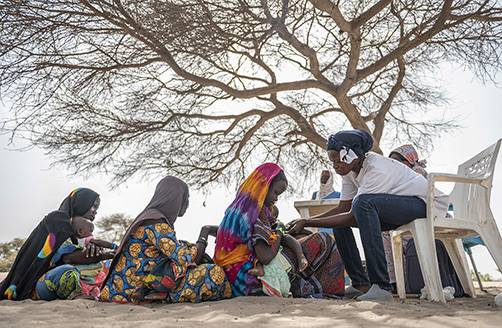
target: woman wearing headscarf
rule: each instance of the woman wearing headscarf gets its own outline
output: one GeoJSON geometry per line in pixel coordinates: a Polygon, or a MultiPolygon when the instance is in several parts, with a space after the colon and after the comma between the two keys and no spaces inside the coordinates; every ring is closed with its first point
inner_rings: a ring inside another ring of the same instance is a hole
{"type": "Polygon", "coordinates": [[[100,204],[99,194],[88,188],[78,188],[73,191],[63,201],[58,211],[53,211],[46,216],[32,232],[23,245],[17,255],[12,267],[7,276],[0,286],[0,299],[21,300],[28,298],[45,300],[62,299],[72,299],[82,294],[82,288],[80,284],[80,274],[76,268],[68,264],[85,264],[94,263],[106,258],[99,248],[90,248],[84,252],[76,244],[76,240],[71,223],[74,216],[83,216],[90,220],[94,219],[100,204]]]}
{"type": "Polygon", "coordinates": [[[428,174],[425,170],[426,165],[427,161],[425,160],[420,160],[417,152],[413,146],[409,144],[407,144],[396,148],[390,153],[389,157],[398,161],[402,163],[410,168],[414,171],[422,175],[427,179],[428,174]]]}
{"type": "Polygon", "coordinates": [[[281,243],[284,232],[279,229],[273,229],[271,222],[271,212],[274,204],[287,187],[287,179],[282,169],[274,163],[264,163],[254,170],[239,188],[236,197],[227,209],[218,230],[214,259],[216,263],[223,267],[232,287],[233,296],[257,295],[262,294],[263,288],[262,282],[255,276],[247,272],[256,266],[257,262],[267,265],[279,256],[284,258],[290,269],[289,279],[293,296],[298,297],[324,294],[339,295],[344,293],[343,264],[338,253],[333,239],[325,232],[316,233],[299,240],[308,263],[305,270],[297,275],[298,259],[290,248],[283,246],[281,252],[281,243]]]}
{"type": "Polygon", "coordinates": [[[210,226],[204,226],[201,230],[199,238],[195,245],[177,239],[174,228],[174,224],[177,219],[185,214],[189,203],[189,195],[188,186],[178,178],[169,176],[162,179],[158,184],[151,200],[144,210],[140,213],[127,230],[121,242],[118,252],[113,261],[100,296],[101,300],[124,303],[128,302],[139,303],[155,300],[163,300],[170,303],[187,302],[195,303],[208,300],[215,300],[231,297],[231,290],[222,268],[212,263],[201,264],[204,258],[207,244],[207,239],[212,230],[210,226]]]}
{"type": "MultiPolygon", "coordinates": [[[[426,160],[420,160],[417,152],[413,146],[409,144],[405,144],[391,151],[389,155],[389,158],[396,160],[400,162],[408,167],[414,171],[422,175],[427,179],[428,175],[425,170],[426,164],[426,160]]],[[[395,269],[393,259],[392,248],[392,244],[389,231],[383,231],[382,234],[383,242],[390,282],[394,285],[396,281],[395,274],[395,269]]],[[[403,237],[403,249],[405,248],[409,240],[411,240],[411,237],[403,237]]]]}
{"type": "MultiPolygon", "coordinates": [[[[330,211],[308,219],[300,219],[294,222],[290,229],[294,231],[309,227],[320,227],[333,228],[336,241],[347,271],[352,283],[346,290],[347,297],[355,297],[359,300],[369,300],[392,301],[391,289],[382,240],[381,230],[390,230],[419,218],[426,217],[427,180],[421,175],[391,159],[369,151],[374,144],[371,135],[363,130],[353,130],[351,131],[342,131],[330,136],[327,145],[328,156],[337,174],[342,175],[342,187],[340,204],[330,211]],[[351,226],[358,226],[366,260],[367,274],[363,267],[351,226]]],[[[448,197],[436,189],[434,203],[437,215],[443,218],[447,208],[448,197]]]]}
{"type": "Polygon", "coordinates": [[[312,200],[330,199],[339,198],[341,193],[335,191],[334,186],[334,182],[333,175],[330,170],[323,170],[321,174],[320,181],[320,186],[319,190],[314,192],[312,196],[312,200]]]}

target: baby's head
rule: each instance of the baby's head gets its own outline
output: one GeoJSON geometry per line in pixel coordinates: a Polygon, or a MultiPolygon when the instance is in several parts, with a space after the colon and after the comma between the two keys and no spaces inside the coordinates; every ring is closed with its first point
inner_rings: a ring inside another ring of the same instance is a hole
{"type": "Polygon", "coordinates": [[[92,236],[94,229],[94,224],[89,220],[82,216],[74,216],[72,220],[72,226],[74,230],[74,233],[77,238],[85,238],[91,236],[92,236]]]}
{"type": "Polygon", "coordinates": [[[277,206],[275,205],[273,205],[271,215],[272,222],[274,222],[278,219],[279,211],[277,206]]]}

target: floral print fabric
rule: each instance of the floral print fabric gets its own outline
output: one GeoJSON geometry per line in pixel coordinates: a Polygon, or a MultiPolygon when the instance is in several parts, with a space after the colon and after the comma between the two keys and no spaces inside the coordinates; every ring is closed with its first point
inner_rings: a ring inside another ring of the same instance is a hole
{"type": "Polygon", "coordinates": [[[214,300],[231,297],[231,288],[226,278],[222,268],[214,264],[204,264],[197,266],[194,262],[197,251],[196,247],[176,239],[175,232],[167,223],[158,223],[139,227],[131,235],[119,256],[118,262],[111,273],[107,283],[103,288],[100,297],[102,301],[127,302],[138,302],[128,297],[131,293],[142,287],[147,277],[156,264],[166,259],[170,259],[174,274],[174,280],[182,280],[177,287],[171,289],[166,299],[167,302],[175,303],[188,301],[194,303],[207,300],[214,300]]]}

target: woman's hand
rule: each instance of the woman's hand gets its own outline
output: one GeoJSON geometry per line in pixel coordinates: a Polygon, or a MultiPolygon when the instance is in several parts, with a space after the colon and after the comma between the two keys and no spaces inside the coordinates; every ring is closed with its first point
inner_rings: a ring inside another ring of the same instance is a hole
{"type": "Polygon", "coordinates": [[[305,225],[305,219],[298,219],[293,221],[292,221],[286,225],[287,233],[294,235],[299,234],[304,229],[305,225]]]}
{"type": "Polygon", "coordinates": [[[202,227],[201,232],[201,236],[203,230],[206,234],[207,232],[207,236],[211,236],[216,238],[218,229],[220,227],[217,225],[206,225],[202,227]]]}
{"type": "Polygon", "coordinates": [[[272,228],[278,229],[276,228],[283,228],[281,229],[286,230],[286,226],[281,221],[277,220],[275,224],[272,225],[272,228]]]}
{"type": "Polygon", "coordinates": [[[197,253],[196,257],[194,261],[197,265],[200,264],[204,256],[205,252],[208,242],[207,242],[209,234],[210,235],[216,237],[217,229],[218,231],[218,226],[214,225],[206,225],[201,228],[201,233],[200,231],[199,237],[195,245],[196,245],[197,249],[197,253]]]}

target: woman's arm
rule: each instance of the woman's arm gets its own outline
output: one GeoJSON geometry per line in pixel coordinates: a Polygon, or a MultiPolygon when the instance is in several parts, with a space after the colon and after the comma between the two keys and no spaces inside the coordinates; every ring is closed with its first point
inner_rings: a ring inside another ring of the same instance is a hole
{"type": "Polygon", "coordinates": [[[288,233],[296,234],[303,230],[303,228],[308,227],[338,228],[353,226],[356,223],[351,209],[352,204],[352,200],[348,200],[344,201],[340,201],[339,205],[331,209],[326,212],[310,218],[304,218],[293,221],[288,225],[288,233]]]}
{"type": "Polygon", "coordinates": [[[206,225],[201,228],[201,233],[200,231],[199,237],[196,243],[197,253],[196,257],[195,257],[194,261],[197,265],[200,264],[205,254],[205,251],[208,243],[207,242],[209,235],[213,236],[217,236],[216,235],[218,228],[218,226],[214,225],[206,225]]]}
{"type": "Polygon", "coordinates": [[[346,213],[350,211],[351,211],[352,201],[353,200],[341,200],[337,206],[323,213],[316,216],[309,218],[312,219],[316,219],[332,217],[333,216],[342,213],[346,213]]]}
{"type": "Polygon", "coordinates": [[[114,257],[114,254],[110,252],[102,252],[100,247],[89,247],[83,251],[78,249],[71,253],[65,254],[61,256],[61,260],[66,264],[89,264],[96,263],[102,260],[111,259],[114,257]]]}
{"type": "Polygon", "coordinates": [[[260,262],[265,265],[269,264],[275,257],[279,251],[282,240],[282,234],[278,232],[277,239],[271,244],[273,245],[268,245],[265,241],[260,239],[255,243],[254,248],[255,253],[259,261],[260,262]]]}

